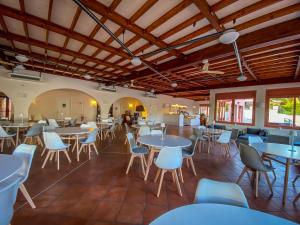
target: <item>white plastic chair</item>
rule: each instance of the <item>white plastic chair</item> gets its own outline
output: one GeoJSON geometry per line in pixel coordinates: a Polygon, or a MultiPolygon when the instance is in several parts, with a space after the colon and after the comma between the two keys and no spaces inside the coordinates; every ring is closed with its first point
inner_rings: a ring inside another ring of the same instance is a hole
{"type": "Polygon", "coordinates": [[[59,126],[56,120],[54,119],[48,119],[49,126],[52,126],[56,128],[59,127],[59,126]]]}
{"type": "Polygon", "coordinates": [[[48,149],[49,150],[43,163],[42,168],[44,168],[50,156],[50,160],[52,160],[53,156],[56,155],[57,165],[57,166],[58,171],[60,166],[59,159],[59,155],[60,151],[64,152],[70,164],[71,162],[71,160],[68,154],[67,149],[69,148],[70,144],[67,145],[63,143],[62,139],[60,137],[57,133],[53,132],[43,132],[43,135],[46,149],[48,149]]]}
{"type": "Polygon", "coordinates": [[[86,148],[88,152],[89,160],[91,159],[91,147],[93,147],[95,151],[95,152],[98,156],[98,151],[95,145],[96,140],[98,135],[99,135],[98,133],[99,129],[98,128],[94,128],[94,130],[89,133],[87,137],[80,140],[80,142],[81,146],[78,153],[78,159],[79,161],[79,156],[81,152],[84,148],[86,148]]]}
{"type": "Polygon", "coordinates": [[[20,178],[20,189],[22,193],[32,208],[36,208],[36,207],[33,201],[24,185],[24,183],[27,179],[29,174],[32,162],[33,157],[36,149],[36,145],[33,145],[21,144],[14,150],[13,155],[21,159],[22,161],[22,165],[21,169],[18,171],[18,175],[20,178]]]}
{"type": "Polygon", "coordinates": [[[86,123],[88,124],[87,125],[91,126],[89,127],[96,129],[94,128],[98,128],[98,127],[96,123],[97,122],[91,121],[86,123]]]}
{"type": "Polygon", "coordinates": [[[222,204],[242,207],[247,208],[249,208],[249,206],[246,198],[241,188],[236,184],[235,183],[221,182],[204,178],[199,180],[196,191],[195,196],[194,202],[195,204],[202,203],[207,203],[222,204]]]}
{"type": "Polygon", "coordinates": [[[223,148],[225,152],[225,156],[230,157],[230,143],[231,135],[231,131],[224,131],[220,136],[216,142],[216,143],[220,144],[222,150],[223,148]]]}
{"type": "Polygon", "coordinates": [[[16,135],[14,134],[9,134],[5,131],[1,125],[0,126],[0,134],[1,148],[1,152],[3,152],[4,144],[5,140],[8,140],[12,142],[15,147],[16,145],[16,144],[13,138],[16,135]]]}
{"type": "Polygon", "coordinates": [[[138,135],[139,136],[141,136],[150,135],[151,133],[150,127],[146,126],[142,126],[139,128],[138,135]]]}
{"type": "Polygon", "coordinates": [[[164,177],[165,172],[171,172],[174,180],[175,180],[180,197],[182,194],[178,177],[177,172],[176,170],[181,168],[183,159],[182,153],[182,149],[179,147],[171,148],[167,147],[163,147],[160,151],[156,160],[155,159],[155,164],[158,168],[158,170],[155,178],[155,182],[157,182],[159,176],[160,176],[160,180],[157,195],[157,197],[159,197],[164,177]]]}
{"type": "Polygon", "coordinates": [[[163,134],[162,130],[151,130],[151,135],[162,135],[163,134]]]}

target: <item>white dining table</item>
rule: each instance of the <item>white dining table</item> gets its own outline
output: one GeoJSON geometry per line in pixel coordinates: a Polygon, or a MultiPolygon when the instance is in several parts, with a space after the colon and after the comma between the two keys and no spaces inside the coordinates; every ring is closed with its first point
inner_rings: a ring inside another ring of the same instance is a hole
{"type": "Polygon", "coordinates": [[[292,147],[291,145],[272,143],[257,143],[250,145],[258,151],[262,153],[264,157],[266,157],[281,164],[285,165],[284,189],[283,193],[282,202],[283,206],[286,202],[286,197],[288,184],[288,180],[290,167],[292,165],[300,165],[300,147],[298,146],[294,146],[292,152],[292,147]],[[279,157],[285,159],[285,162],[283,162],[271,156],[279,157]]]}
{"type": "Polygon", "coordinates": [[[201,204],[193,204],[180,207],[172,210],[160,216],[150,223],[150,225],[296,225],[297,223],[269,214],[259,211],[253,210],[248,208],[244,208],[235,206],[220,204],[215,204],[203,203],[201,204]]]}
{"type": "Polygon", "coordinates": [[[172,135],[143,135],[145,136],[140,136],[137,141],[141,144],[146,145],[150,147],[150,151],[147,164],[146,173],[144,178],[145,182],[147,180],[151,165],[152,165],[155,152],[157,152],[163,147],[187,147],[191,145],[193,143],[188,139],[183,137],[172,135]]]}
{"type": "Polygon", "coordinates": [[[12,123],[4,125],[1,126],[8,129],[11,128],[15,128],[16,130],[16,144],[17,146],[20,142],[19,136],[20,130],[20,128],[28,128],[32,126],[32,123],[12,123]]]}
{"type": "Polygon", "coordinates": [[[12,176],[17,173],[22,166],[22,162],[23,163],[21,159],[15,156],[6,154],[0,154],[0,183],[4,181],[12,176]]]}

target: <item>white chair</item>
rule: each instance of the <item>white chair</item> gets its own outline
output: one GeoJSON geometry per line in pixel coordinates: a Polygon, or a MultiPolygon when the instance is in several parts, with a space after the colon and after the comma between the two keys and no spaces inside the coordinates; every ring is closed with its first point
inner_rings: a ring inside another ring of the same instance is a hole
{"type": "Polygon", "coordinates": [[[127,140],[128,144],[129,142],[129,147],[131,155],[129,163],[127,167],[126,174],[128,174],[131,167],[133,163],[135,157],[139,157],[140,159],[142,170],[142,171],[145,176],[145,168],[144,166],[146,165],[145,154],[148,154],[148,149],[147,147],[137,146],[135,139],[132,133],[128,133],[126,134],[127,140]]]}
{"type": "Polygon", "coordinates": [[[13,138],[16,135],[14,134],[9,134],[5,131],[1,125],[0,126],[0,134],[1,148],[1,152],[3,152],[4,144],[5,141],[8,140],[12,142],[15,147],[16,145],[16,144],[13,138]]]}
{"type": "Polygon", "coordinates": [[[142,126],[146,125],[146,122],[144,120],[140,120],[139,122],[138,120],[138,125],[142,126]]]}
{"type": "Polygon", "coordinates": [[[151,132],[151,135],[162,135],[163,134],[162,130],[151,130],[150,134],[151,132]]]}
{"type": "Polygon", "coordinates": [[[13,155],[21,159],[22,161],[22,166],[20,170],[18,171],[18,175],[20,179],[20,189],[22,193],[32,208],[36,208],[36,207],[32,199],[26,189],[24,185],[24,183],[27,179],[29,174],[32,162],[33,157],[37,146],[33,145],[21,144],[14,150],[13,155]]]}
{"type": "Polygon", "coordinates": [[[246,198],[241,188],[236,184],[235,183],[221,182],[204,178],[199,180],[196,191],[195,196],[194,202],[195,204],[202,203],[207,203],[222,204],[242,207],[247,208],[249,208],[249,206],[246,198]]]}
{"type": "Polygon", "coordinates": [[[38,123],[41,124],[47,124],[47,121],[45,120],[39,120],[38,123]]]}
{"type": "Polygon", "coordinates": [[[105,130],[104,138],[107,138],[109,135],[113,140],[116,136],[115,135],[115,127],[116,129],[115,123],[112,123],[112,124],[109,128],[105,130]]]}
{"type": "Polygon", "coordinates": [[[142,126],[139,128],[138,135],[139,136],[141,136],[150,135],[151,133],[150,127],[146,126],[142,126]]]}
{"type": "Polygon", "coordinates": [[[225,156],[230,157],[230,143],[231,135],[231,131],[224,131],[220,136],[216,142],[217,143],[220,145],[221,149],[224,149],[225,153],[225,156]]]}
{"type": "Polygon", "coordinates": [[[56,120],[54,119],[48,119],[49,126],[52,126],[56,128],[59,127],[59,126],[56,120]]]}
{"type": "Polygon", "coordinates": [[[177,169],[180,169],[182,166],[183,157],[182,156],[182,149],[179,147],[171,148],[167,147],[163,147],[160,151],[156,160],[155,159],[155,164],[158,168],[157,173],[155,179],[156,183],[160,175],[160,180],[157,195],[157,197],[159,197],[164,177],[165,172],[171,172],[172,176],[176,183],[178,191],[180,196],[182,196],[179,180],[178,181],[177,169]]]}
{"type": "Polygon", "coordinates": [[[81,147],[80,147],[78,155],[78,159],[79,161],[79,156],[81,152],[84,148],[87,148],[89,157],[90,160],[91,158],[91,147],[93,147],[97,155],[98,155],[98,151],[95,145],[96,140],[98,133],[99,129],[98,128],[94,128],[94,130],[88,134],[87,138],[84,138],[80,140],[81,147]]]}
{"type": "MultiPolygon", "coordinates": [[[[194,164],[193,159],[193,158],[196,148],[198,141],[198,137],[195,135],[191,135],[189,138],[192,143],[192,145],[188,147],[186,147],[182,149],[183,159],[187,159],[186,160],[188,166],[191,165],[192,170],[195,176],[197,175],[194,164]]],[[[183,178],[182,173],[180,168],[180,174],[181,180],[183,183],[183,178]]]]}
{"type": "Polygon", "coordinates": [[[92,121],[89,122],[87,122],[87,125],[91,126],[90,127],[95,129],[99,127],[97,126],[96,122],[92,121]]]}
{"type": "Polygon", "coordinates": [[[50,160],[56,155],[57,166],[57,170],[59,170],[60,166],[60,161],[59,163],[60,157],[59,159],[59,154],[62,150],[66,156],[70,164],[71,162],[71,160],[68,154],[67,149],[68,149],[70,145],[68,144],[69,145],[64,144],[62,140],[58,134],[54,132],[43,132],[43,135],[45,144],[45,148],[49,150],[43,163],[42,168],[44,168],[50,156],[50,160]]]}

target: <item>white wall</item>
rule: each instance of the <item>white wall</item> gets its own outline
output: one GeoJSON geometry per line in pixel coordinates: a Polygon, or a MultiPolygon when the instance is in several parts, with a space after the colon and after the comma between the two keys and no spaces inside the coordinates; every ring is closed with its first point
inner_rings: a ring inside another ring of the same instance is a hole
{"type": "MultiPolygon", "coordinates": [[[[255,125],[254,127],[260,128],[264,128],[269,130],[271,134],[289,135],[288,134],[289,130],[287,129],[282,129],[282,130],[274,128],[269,128],[264,126],[265,122],[265,104],[266,90],[269,89],[289,88],[294,87],[300,87],[300,82],[296,82],[294,83],[277,84],[273,85],[267,85],[251,86],[247,87],[227,88],[210,90],[210,110],[209,123],[212,123],[214,119],[215,109],[215,94],[218,93],[234,92],[247,91],[251,91],[255,90],[256,92],[256,106],[255,121],[255,125]]],[[[246,127],[245,126],[237,125],[237,127],[241,129],[246,127]]],[[[298,135],[297,139],[300,139],[300,131],[298,131],[298,135]]],[[[227,127],[232,127],[232,125],[230,125],[226,124],[227,127]]]]}
{"type": "Polygon", "coordinates": [[[170,96],[160,95],[156,98],[150,98],[142,96],[143,92],[135,90],[119,87],[117,87],[117,93],[97,91],[97,83],[59,76],[46,74],[43,74],[43,78],[41,82],[36,82],[11,79],[8,76],[8,72],[0,71],[0,90],[8,96],[13,101],[15,118],[23,112],[25,118],[28,118],[28,110],[31,103],[39,95],[47,91],[57,89],[75,89],[86,93],[95,99],[100,105],[101,111],[101,115],[103,118],[107,118],[110,106],[120,98],[127,97],[131,97],[139,99],[147,109],[148,113],[148,118],[157,121],[161,121],[163,117],[163,105],[167,103],[170,104],[180,104],[188,106],[188,111],[192,112],[193,105],[198,105],[198,103],[191,100],[179,98],[174,98],[170,96]]]}

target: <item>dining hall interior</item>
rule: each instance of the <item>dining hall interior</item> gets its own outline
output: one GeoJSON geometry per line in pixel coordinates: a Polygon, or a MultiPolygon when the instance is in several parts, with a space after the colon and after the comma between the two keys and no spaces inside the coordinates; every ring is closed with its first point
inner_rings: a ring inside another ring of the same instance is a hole
{"type": "Polygon", "coordinates": [[[67,225],[208,225],[213,224],[232,225],[249,224],[289,225],[300,224],[300,0],[45,0],[0,0],[0,225],[67,225]]]}

